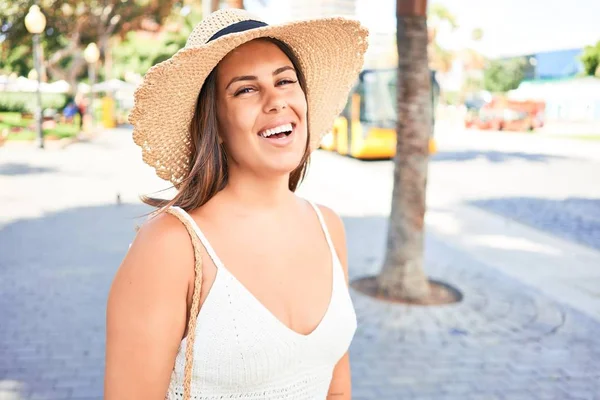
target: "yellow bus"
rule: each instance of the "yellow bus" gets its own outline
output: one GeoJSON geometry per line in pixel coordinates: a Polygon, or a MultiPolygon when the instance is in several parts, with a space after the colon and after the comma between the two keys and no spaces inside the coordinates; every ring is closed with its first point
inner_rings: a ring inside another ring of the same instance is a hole
{"type": "MultiPolygon", "coordinates": [[[[345,108],[335,121],[332,131],[325,135],[319,146],[323,149],[360,159],[386,159],[394,157],[396,150],[396,134],[397,114],[396,89],[397,69],[367,69],[360,73],[359,78],[351,91],[345,108]]],[[[439,88],[432,72],[432,104],[436,104],[439,91],[439,88]]],[[[435,142],[432,136],[429,143],[430,154],[435,152],[435,142]]]]}

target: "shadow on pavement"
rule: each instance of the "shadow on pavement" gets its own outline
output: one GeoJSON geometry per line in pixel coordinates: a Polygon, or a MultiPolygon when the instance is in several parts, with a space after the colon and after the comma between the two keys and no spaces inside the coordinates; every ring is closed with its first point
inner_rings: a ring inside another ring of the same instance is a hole
{"type": "Polygon", "coordinates": [[[101,398],[103,382],[106,299],[112,279],[134,236],[136,225],[142,223],[145,218],[137,218],[151,209],[141,205],[124,204],[70,209],[33,219],[18,220],[0,229],[0,354],[0,382],[13,382],[15,388],[21,386],[24,398],[34,395],[51,396],[43,398],[101,398]],[[83,380],[87,383],[78,385],[70,383],[83,380]],[[86,378],[77,378],[83,370],[86,378]]]}
{"type": "Polygon", "coordinates": [[[22,163],[8,163],[6,164],[0,164],[0,175],[11,176],[23,175],[38,174],[47,173],[51,173],[57,170],[53,168],[39,167],[34,167],[30,165],[22,163]]]}
{"type": "MultiPolygon", "coordinates": [[[[104,366],[106,299],[113,277],[135,234],[135,228],[151,208],[140,205],[123,204],[69,209],[33,219],[18,220],[0,229],[0,389],[0,397],[17,399],[42,398],[102,398],[104,366]]],[[[453,307],[434,308],[391,306],[354,294],[359,326],[352,349],[356,392],[366,394],[356,397],[369,399],[416,398],[428,394],[441,399],[452,383],[458,381],[471,383],[480,381],[479,366],[491,362],[506,372],[513,363],[505,354],[519,353],[528,356],[514,361],[533,370],[541,365],[557,365],[548,373],[555,374],[564,364],[554,364],[552,357],[542,358],[533,346],[541,337],[556,336],[550,350],[558,349],[590,371],[593,353],[585,350],[600,348],[589,333],[596,325],[576,315],[570,317],[578,331],[563,338],[553,334],[563,321],[560,307],[550,305],[536,292],[494,270],[470,260],[468,256],[429,236],[426,241],[427,276],[442,278],[465,291],[465,301],[453,307]],[[374,384],[390,394],[383,397],[370,391],[374,384]],[[434,392],[424,393],[431,386],[427,381],[427,375],[435,378],[434,392]],[[575,343],[572,350],[564,349],[566,343],[575,343]],[[399,376],[407,379],[393,381],[399,376]]],[[[343,217],[346,226],[351,279],[378,272],[384,255],[388,220],[382,216],[343,217]]],[[[519,389],[524,391],[540,380],[530,376],[519,389]]],[[[485,388],[488,394],[500,387],[485,388]]],[[[498,379],[491,371],[489,379],[498,379]]]]}
{"type": "MultiPolygon", "coordinates": [[[[540,153],[536,154],[521,152],[484,151],[472,150],[466,150],[464,151],[439,151],[430,157],[430,162],[456,162],[471,161],[479,159],[484,159],[492,163],[500,163],[518,160],[530,162],[543,163],[549,162],[553,160],[563,160],[570,159],[567,157],[540,153]]],[[[387,164],[395,160],[387,158],[385,159],[372,159],[360,160],[361,163],[376,164],[387,164]]],[[[338,155],[338,154],[320,149],[318,151],[335,155],[339,157],[352,157],[338,155]]]]}
{"type": "Polygon", "coordinates": [[[454,152],[440,151],[431,157],[431,162],[443,162],[448,161],[452,162],[459,161],[472,161],[478,159],[484,159],[489,162],[494,163],[499,163],[512,161],[516,160],[532,162],[541,162],[545,163],[552,160],[567,159],[567,157],[544,154],[533,154],[521,152],[482,151],[470,150],[466,151],[458,151],[454,152]]]}
{"type": "Polygon", "coordinates": [[[472,201],[470,204],[550,233],[563,238],[600,250],[600,199],[588,198],[577,198],[553,199],[526,197],[509,197],[505,198],[497,198],[472,201]]]}

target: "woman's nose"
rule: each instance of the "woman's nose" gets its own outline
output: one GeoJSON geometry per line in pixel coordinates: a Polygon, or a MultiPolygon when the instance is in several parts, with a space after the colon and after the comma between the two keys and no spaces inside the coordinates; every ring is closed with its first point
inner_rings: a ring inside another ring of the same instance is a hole
{"type": "Polygon", "coordinates": [[[282,95],[277,93],[273,89],[266,100],[265,105],[265,112],[268,113],[278,112],[286,108],[287,104],[285,100],[282,95]]]}

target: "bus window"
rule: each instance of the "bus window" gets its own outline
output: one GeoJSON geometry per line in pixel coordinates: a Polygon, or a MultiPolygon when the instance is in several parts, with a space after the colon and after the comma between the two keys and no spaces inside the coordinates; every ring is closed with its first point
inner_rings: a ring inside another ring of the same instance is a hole
{"type": "Polygon", "coordinates": [[[371,70],[364,73],[361,80],[362,91],[361,98],[361,122],[378,126],[384,128],[394,128],[397,120],[396,105],[396,80],[397,74],[395,70],[371,70]]]}

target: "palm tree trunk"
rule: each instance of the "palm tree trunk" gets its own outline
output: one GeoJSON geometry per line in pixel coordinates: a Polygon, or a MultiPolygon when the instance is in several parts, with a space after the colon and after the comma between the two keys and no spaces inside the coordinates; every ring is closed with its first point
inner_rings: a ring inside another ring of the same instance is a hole
{"type": "Polygon", "coordinates": [[[430,293],[429,283],[423,269],[425,197],[429,154],[428,145],[431,128],[431,115],[430,74],[428,66],[427,47],[428,42],[426,18],[427,0],[397,0],[397,22],[398,72],[397,97],[398,105],[397,148],[395,162],[393,195],[387,242],[386,256],[382,270],[377,279],[379,288],[389,296],[412,300],[418,300],[428,297],[430,293]]]}

